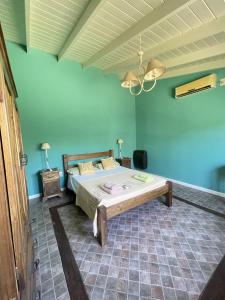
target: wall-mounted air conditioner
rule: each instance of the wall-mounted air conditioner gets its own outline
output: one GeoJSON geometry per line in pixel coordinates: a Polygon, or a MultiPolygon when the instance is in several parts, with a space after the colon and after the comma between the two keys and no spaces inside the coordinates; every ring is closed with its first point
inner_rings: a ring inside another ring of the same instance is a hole
{"type": "Polygon", "coordinates": [[[191,82],[178,87],[175,90],[175,98],[177,98],[179,99],[186,96],[196,93],[213,88],[217,87],[216,86],[217,79],[216,74],[212,74],[191,82]]]}

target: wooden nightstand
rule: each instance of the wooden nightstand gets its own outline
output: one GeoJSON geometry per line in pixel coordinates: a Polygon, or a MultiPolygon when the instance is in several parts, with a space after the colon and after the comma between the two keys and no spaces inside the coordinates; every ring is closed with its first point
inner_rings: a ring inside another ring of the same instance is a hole
{"type": "Polygon", "coordinates": [[[42,198],[44,201],[51,197],[53,197],[57,196],[61,197],[62,195],[60,187],[60,181],[59,170],[56,168],[55,168],[51,170],[53,171],[45,170],[40,171],[41,180],[42,184],[43,192],[43,198],[42,198]]]}
{"type": "Polygon", "coordinates": [[[131,158],[127,157],[123,157],[121,160],[121,158],[117,158],[116,161],[122,166],[127,168],[131,168],[131,158]]]}

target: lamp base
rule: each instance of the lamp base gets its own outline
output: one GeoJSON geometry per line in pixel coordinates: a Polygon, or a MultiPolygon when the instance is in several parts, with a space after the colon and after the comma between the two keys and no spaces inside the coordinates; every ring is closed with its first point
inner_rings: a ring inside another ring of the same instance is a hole
{"type": "Polygon", "coordinates": [[[119,158],[122,159],[123,158],[122,153],[121,144],[117,145],[119,146],[119,158]]]}

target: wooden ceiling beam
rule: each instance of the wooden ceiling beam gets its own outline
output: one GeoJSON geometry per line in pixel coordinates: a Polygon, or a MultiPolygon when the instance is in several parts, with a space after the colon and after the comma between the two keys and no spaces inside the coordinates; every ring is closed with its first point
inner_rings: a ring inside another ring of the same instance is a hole
{"type": "Polygon", "coordinates": [[[214,46],[205,48],[205,49],[200,50],[192,52],[188,54],[182,55],[175,58],[170,59],[166,60],[165,61],[164,63],[168,69],[171,68],[178,66],[196,62],[197,61],[201,61],[201,60],[209,58],[214,57],[225,54],[225,43],[224,43],[214,46]]]}
{"type": "Polygon", "coordinates": [[[29,52],[30,50],[30,25],[31,27],[30,22],[30,13],[31,9],[30,4],[31,6],[31,0],[25,0],[24,4],[25,14],[25,29],[26,45],[26,51],[29,52]]]}
{"type": "MultiPolygon", "coordinates": [[[[204,71],[222,68],[225,67],[225,57],[223,57],[219,59],[214,58],[216,59],[214,61],[206,62],[199,62],[199,63],[194,65],[192,64],[191,64],[187,66],[182,66],[181,64],[180,68],[172,69],[168,69],[166,73],[161,77],[157,80],[161,80],[174,77],[181,76],[194,73],[198,73],[204,71]]],[[[118,74],[119,77],[121,81],[122,80],[124,75],[125,74],[122,73],[118,74]]]]}
{"type": "Polygon", "coordinates": [[[62,59],[66,53],[73,43],[77,41],[82,33],[96,14],[98,10],[99,10],[106,0],[91,0],[83,13],[67,38],[64,44],[60,50],[58,56],[58,60],[62,59]]]}
{"type": "MultiPolygon", "coordinates": [[[[225,30],[225,16],[222,17],[207,24],[203,24],[203,25],[182,35],[177,36],[146,51],[144,54],[148,59],[155,56],[159,56],[160,54],[165,53],[169,51],[186,45],[190,43],[198,41],[212,35],[216,34],[225,30]]],[[[112,73],[116,72],[116,73],[124,71],[131,67],[131,70],[137,62],[138,57],[136,55],[122,62],[105,69],[105,73],[112,73]]]]}
{"type": "Polygon", "coordinates": [[[127,42],[128,41],[136,36],[141,34],[144,31],[156,25],[162,21],[166,18],[175,13],[179,10],[194,2],[193,0],[169,0],[164,3],[145,16],[139,21],[129,28],[104,48],[95,54],[82,65],[86,67],[92,65],[97,61],[108,54],[127,42]]]}
{"type": "MultiPolygon", "coordinates": [[[[184,74],[188,74],[194,72],[202,72],[200,71],[225,67],[225,41],[224,43],[205,49],[194,52],[189,54],[183,55],[177,60],[176,58],[170,59],[166,61],[167,69],[165,74],[157,80],[178,76],[180,76],[184,74]],[[207,61],[208,58],[211,61],[207,61]]],[[[119,73],[118,75],[121,80],[123,79],[124,73],[119,73]]],[[[132,69],[135,74],[138,70],[132,69]]]]}
{"type": "Polygon", "coordinates": [[[225,57],[221,58],[211,62],[205,62],[194,65],[187,66],[172,70],[168,70],[165,74],[161,79],[171,78],[172,77],[181,76],[189,74],[201,72],[203,71],[217,69],[225,67],[225,57]]]}
{"type": "MultiPolygon", "coordinates": [[[[225,59],[225,41],[224,43],[208,48],[196,51],[189,54],[182,55],[176,58],[169,59],[164,61],[164,63],[167,67],[167,70],[163,78],[167,78],[167,73],[171,74],[175,71],[169,70],[175,68],[173,67],[178,67],[180,71],[180,69],[191,68],[188,66],[199,61],[199,65],[200,64],[205,62],[206,59],[211,59],[209,58],[215,57],[215,62],[219,59],[218,57],[224,54],[223,59],[224,61],[225,59]]],[[[204,64],[208,65],[212,63],[213,62],[207,62],[204,64]]],[[[135,69],[133,73],[136,73],[135,69]]]]}

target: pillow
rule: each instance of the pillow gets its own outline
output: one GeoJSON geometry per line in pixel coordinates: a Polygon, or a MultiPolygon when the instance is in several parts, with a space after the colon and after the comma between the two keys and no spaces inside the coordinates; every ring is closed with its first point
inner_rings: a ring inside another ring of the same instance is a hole
{"type": "Polygon", "coordinates": [[[119,163],[115,161],[113,157],[108,157],[110,158],[102,159],[101,161],[104,169],[107,170],[115,168],[119,166],[120,165],[119,163]]]}
{"type": "Polygon", "coordinates": [[[92,162],[87,162],[85,163],[78,163],[78,167],[79,169],[80,175],[89,174],[91,174],[95,173],[95,170],[93,165],[92,162]]]}
{"type": "Polygon", "coordinates": [[[96,169],[101,170],[103,169],[103,167],[102,163],[96,163],[95,165],[96,169]]]}
{"type": "Polygon", "coordinates": [[[77,167],[73,167],[67,170],[67,172],[68,174],[73,175],[79,175],[79,168],[77,167]]]}

